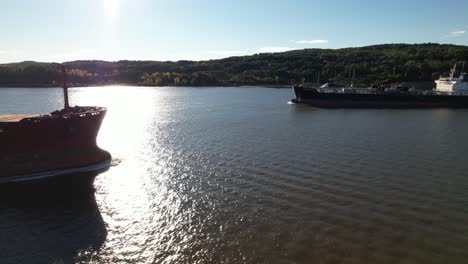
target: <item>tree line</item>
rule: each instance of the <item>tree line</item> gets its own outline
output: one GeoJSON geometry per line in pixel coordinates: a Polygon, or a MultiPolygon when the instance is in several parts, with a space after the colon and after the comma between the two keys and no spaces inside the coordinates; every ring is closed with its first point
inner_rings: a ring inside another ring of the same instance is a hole
{"type": "MultiPolygon", "coordinates": [[[[274,86],[289,85],[305,82],[332,82],[345,84],[370,85],[382,85],[405,81],[432,81],[442,75],[447,75],[453,64],[458,64],[461,72],[463,63],[468,61],[468,46],[429,44],[387,44],[355,48],[335,49],[308,49],[277,53],[268,53],[234,57],[216,60],[164,62],[158,61],[119,61],[115,62],[99,61],[75,61],[63,63],[67,69],[69,83],[74,86],[109,85],[114,84],[156,86],[217,86],[268,85],[274,86]]],[[[19,63],[4,64],[0,65],[0,86],[58,86],[61,82],[60,64],[27,61],[19,63]]]]}

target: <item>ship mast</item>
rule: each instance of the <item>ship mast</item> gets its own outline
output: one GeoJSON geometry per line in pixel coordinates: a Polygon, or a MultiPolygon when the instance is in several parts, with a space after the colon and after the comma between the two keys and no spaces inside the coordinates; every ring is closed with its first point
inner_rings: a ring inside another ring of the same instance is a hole
{"type": "Polygon", "coordinates": [[[62,64],[62,72],[63,84],[62,89],[63,87],[64,101],[64,109],[66,110],[70,108],[69,103],[68,92],[67,75],[65,67],[62,64]]]}
{"type": "Polygon", "coordinates": [[[457,65],[456,63],[451,71],[450,75],[450,79],[453,80],[455,73],[457,65]]]}

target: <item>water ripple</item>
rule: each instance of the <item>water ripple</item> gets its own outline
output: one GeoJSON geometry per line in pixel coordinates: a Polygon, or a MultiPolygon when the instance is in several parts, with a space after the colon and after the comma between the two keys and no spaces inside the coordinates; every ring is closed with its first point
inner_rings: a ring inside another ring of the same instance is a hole
{"type": "MultiPolygon", "coordinates": [[[[218,88],[158,88],[130,87],[109,90],[105,88],[83,88],[73,90],[72,96],[75,103],[106,105],[109,111],[99,137],[100,146],[112,152],[115,157],[112,168],[94,180],[96,209],[102,218],[107,233],[106,240],[89,247],[84,243],[72,248],[80,248],[76,261],[99,263],[465,263],[468,258],[468,203],[465,152],[468,146],[465,136],[468,131],[468,112],[447,110],[322,110],[284,103],[292,96],[290,90],[218,88]]],[[[2,246],[18,232],[23,239],[36,240],[42,232],[75,236],[97,221],[86,213],[63,210],[54,213],[49,210],[50,219],[74,219],[72,224],[53,224],[20,206],[2,206],[0,226],[4,239],[0,241],[2,246]],[[27,224],[33,232],[27,235],[18,223],[27,224]]],[[[39,259],[60,259],[60,254],[51,251],[47,258],[35,251],[21,257],[17,248],[1,257],[11,263],[39,259]]],[[[52,90],[50,97],[57,97],[52,90]]]]}

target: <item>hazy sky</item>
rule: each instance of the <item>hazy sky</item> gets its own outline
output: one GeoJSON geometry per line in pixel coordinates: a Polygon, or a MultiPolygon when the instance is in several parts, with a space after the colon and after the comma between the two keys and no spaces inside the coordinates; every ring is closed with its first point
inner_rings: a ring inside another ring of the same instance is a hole
{"type": "Polygon", "coordinates": [[[292,49],[315,48],[338,48],[387,43],[417,43],[430,42],[468,45],[468,1],[464,0],[326,0],[129,0],[0,0],[0,63],[28,60],[60,62],[79,59],[129,60],[199,60],[292,49]]]}

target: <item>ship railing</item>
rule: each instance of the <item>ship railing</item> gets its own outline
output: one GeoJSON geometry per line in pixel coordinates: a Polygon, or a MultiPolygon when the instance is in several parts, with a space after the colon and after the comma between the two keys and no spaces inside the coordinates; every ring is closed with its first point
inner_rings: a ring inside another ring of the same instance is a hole
{"type": "Polygon", "coordinates": [[[403,91],[398,89],[388,89],[382,90],[371,88],[347,88],[344,90],[341,88],[319,88],[318,91],[322,93],[330,93],[353,94],[386,94],[390,95],[392,94],[399,95],[397,94],[406,95],[457,95],[450,93],[444,93],[438,92],[431,90],[421,90],[411,89],[407,91],[403,91]]]}

